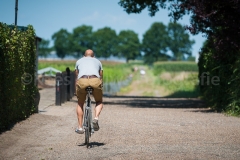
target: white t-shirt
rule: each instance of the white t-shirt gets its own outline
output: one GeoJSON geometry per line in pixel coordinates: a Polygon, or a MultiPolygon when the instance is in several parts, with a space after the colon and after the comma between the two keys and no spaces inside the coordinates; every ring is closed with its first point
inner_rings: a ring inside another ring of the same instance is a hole
{"type": "Polygon", "coordinates": [[[80,59],[76,62],[76,63],[75,69],[77,69],[79,74],[78,75],[78,79],[82,77],[84,75],[95,75],[100,78],[99,71],[103,70],[101,62],[97,59],[93,57],[84,57],[80,59]]]}

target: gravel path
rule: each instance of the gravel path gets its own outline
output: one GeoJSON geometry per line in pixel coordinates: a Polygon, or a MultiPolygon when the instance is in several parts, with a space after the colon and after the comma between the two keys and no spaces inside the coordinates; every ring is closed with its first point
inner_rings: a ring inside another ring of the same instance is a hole
{"type": "MultiPolygon", "coordinates": [[[[56,106],[52,105],[48,106],[41,101],[40,114],[35,114],[26,120],[16,124],[11,130],[5,132],[0,135],[0,159],[13,160],[22,160],[27,159],[40,160],[71,159],[75,160],[84,159],[180,159],[224,159],[228,160],[233,159],[240,159],[240,119],[235,117],[228,117],[222,114],[212,112],[208,109],[202,107],[203,103],[197,99],[173,99],[117,96],[119,97],[104,97],[104,107],[99,121],[100,125],[100,130],[91,137],[91,148],[87,149],[83,144],[84,140],[84,135],[79,135],[74,132],[77,122],[75,110],[76,104],[76,98],[60,106],[56,106]]],[[[54,89],[47,89],[41,92],[41,100],[54,93],[54,89]]],[[[54,98],[48,104],[54,103],[54,98]]]]}

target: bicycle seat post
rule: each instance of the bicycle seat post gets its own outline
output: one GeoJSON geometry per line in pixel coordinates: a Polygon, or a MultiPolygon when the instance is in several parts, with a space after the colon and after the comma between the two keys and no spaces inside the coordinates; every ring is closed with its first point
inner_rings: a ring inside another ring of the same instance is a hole
{"type": "Polygon", "coordinates": [[[89,93],[87,94],[91,94],[93,92],[93,88],[89,86],[89,88],[88,86],[85,90],[89,93]]]}

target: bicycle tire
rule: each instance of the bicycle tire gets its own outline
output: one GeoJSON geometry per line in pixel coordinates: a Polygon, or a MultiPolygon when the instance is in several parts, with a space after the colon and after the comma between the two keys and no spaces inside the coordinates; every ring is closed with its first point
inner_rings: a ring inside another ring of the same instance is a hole
{"type": "Polygon", "coordinates": [[[89,132],[90,134],[89,130],[89,126],[87,121],[87,125],[85,131],[85,144],[87,145],[87,149],[89,145],[89,132]]]}
{"type": "MultiPolygon", "coordinates": [[[[88,119],[89,115],[87,115],[86,122],[87,120],[86,124],[85,135],[85,143],[88,149],[89,143],[89,139],[90,135],[89,128],[89,117],[88,119]]],[[[88,113],[87,112],[87,114],[88,114],[88,113]]]]}
{"type": "Polygon", "coordinates": [[[88,130],[88,140],[87,149],[90,145],[90,144],[89,140],[91,136],[91,126],[90,117],[88,117],[88,127],[89,125],[88,130]]]}
{"type": "Polygon", "coordinates": [[[91,106],[90,92],[88,92],[87,103],[86,107],[85,108],[85,114],[84,118],[85,122],[85,143],[87,148],[88,148],[90,144],[89,145],[89,140],[91,136],[92,132],[91,134],[92,129],[91,122],[92,117],[91,106]]]}

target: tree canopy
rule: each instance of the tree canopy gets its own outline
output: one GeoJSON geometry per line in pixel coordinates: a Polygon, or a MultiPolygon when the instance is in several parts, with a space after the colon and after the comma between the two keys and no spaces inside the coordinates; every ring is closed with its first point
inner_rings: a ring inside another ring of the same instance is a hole
{"type": "Polygon", "coordinates": [[[119,4],[124,8],[127,13],[140,13],[143,9],[148,8],[150,16],[154,16],[157,11],[159,11],[159,8],[166,8],[166,2],[169,1],[174,1],[172,0],[120,0],[119,4]]]}
{"type": "Polygon", "coordinates": [[[156,61],[160,60],[160,58],[165,58],[167,57],[168,45],[168,41],[169,39],[166,27],[163,23],[159,22],[156,22],[151,25],[150,29],[146,31],[146,32],[143,36],[142,46],[141,48],[144,53],[144,61],[149,64],[151,64],[156,61]]]}
{"type": "Polygon", "coordinates": [[[169,37],[168,44],[169,48],[171,51],[175,60],[181,60],[185,57],[182,56],[186,55],[191,56],[192,54],[191,50],[192,44],[196,43],[193,41],[195,40],[190,40],[189,37],[189,35],[185,29],[181,24],[174,22],[170,22],[167,28],[169,37]]]}
{"type": "Polygon", "coordinates": [[[54,47],[59,58],[63,58],[67,55],[71,55],[76,58],[80,58],[84,54],[85,50],[90,48],[94,50],[96,56],[99,57],[107,58],[111,56],[125,57],[127,62],[141,56],[141,52],[144,53],[144,59],[146,63],[150,64],[156,61],[161,60],[167,60],[171,58],[167,53],[170,49],[173,53],[173,59],[181,59],[184,54],[191,55],[191,49],[192,41],[189,40],[189,36],[184,29],[184,27],[177,23],[166,26],[162,23],[156,22],[151,25],[150,29],[145,32],[142,43],[139,42],[138,34],[131,30],[123,30],[117,35],[116,31],[108,27],[101,28],[96,31],[93,31],[91,26],[83,25],[77,27],[73,29],[72,33],[64,29],[61,29],[57,32],[53,34],[52,38],[54,42],[54,47]]]}
{"type": "Polygon", "coordinates": [[[49,42],[51,41],[43,39],[42,39],[38,46],[38,55],[41,56],[45,57],[45,58],[49,55],[51,50],[49,46],[49,42]]]}
{"type": "Polygon", "coordinates": [[[60,30],[52,35],[52,39],[54,40],[54,47],[56,51],[57,56],[63,59],[68,53],[69,55],[70,50],[69,47],[69,43],[70,33],[65,29],[60,29],[60,30]]]}
{"type": "Polygon", "coordinates": [[[73,51],[72,55],[77,58],[78,58],[83,55],[86,49],[92,48],[93,43],[92,36],[93,32],[92,31],[92,27],[90,26],[83,25],[78,27],[77,27],[73,29],[73,32],[70,37],[70,46],[72,53],[73,51]]]}
{"type": "Polygon", "coordinates": [[[93,37],[94,41],[93,45],[93,49],[97,56],[100,57],[108,58],[111,55],[117,55],[117,50],[118,38],[116,33],[115,30],[112,29],[108,27],[103,27],[105,28],[100,29],[93,33],[93,37]]]}
{"type": "Polygon", "coordinates": [[[119,39],[118,44],[118,52],[120,55],[121,56],[125,57],[127,62],[130,60],[134,60],[135,59],[139,56],[141,55],[140,52],[140,42],[138,36],[138,34],[133,31],[129,30],[123,30],[122,32],[121,30],[118,36],[119,39]]]}

